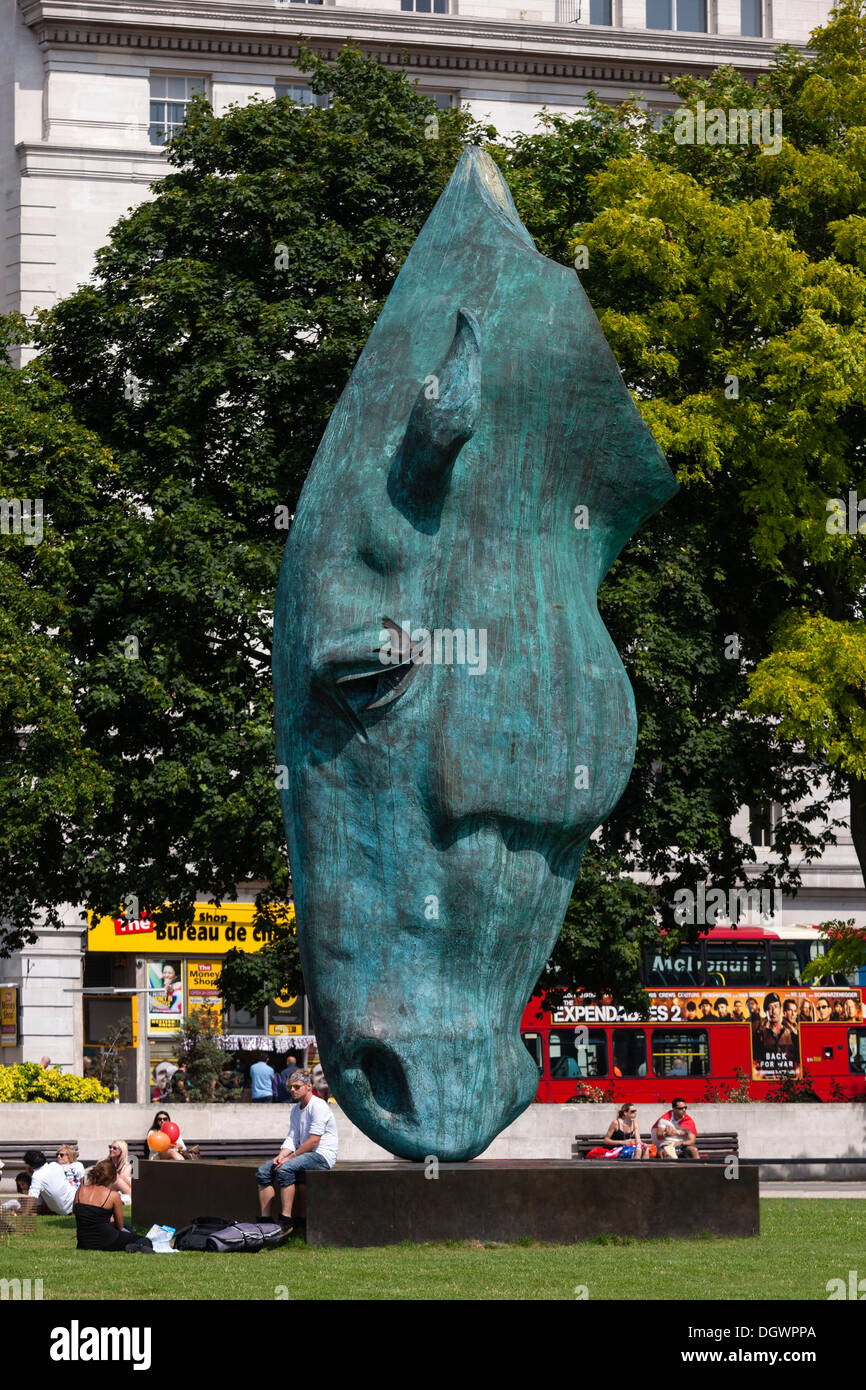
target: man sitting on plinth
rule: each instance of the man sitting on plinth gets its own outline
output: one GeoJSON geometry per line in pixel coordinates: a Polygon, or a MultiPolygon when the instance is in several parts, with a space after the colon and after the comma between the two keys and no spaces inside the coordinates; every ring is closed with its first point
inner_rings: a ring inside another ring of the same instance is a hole
{"type": "Polygon", "coordinates": [[[287,1232],[292,1229],[292,1213],[296,1175],[301,1170],[314,1168],[331,1169],[337,1160],[338,1136],[334,1114],[330,1106],[314,1094],[312,1078],[308,1072],[296,1071],[291,1077],[289,1087],[292,1099],[297,1101],[291,1111],[288,1134],[280,1151],[273,1161],[264,1162],[256,1172],[262,1218],[268,1219],[275,1186],[280,1187],[281,1209],[280,1224],[287,1232]]]}

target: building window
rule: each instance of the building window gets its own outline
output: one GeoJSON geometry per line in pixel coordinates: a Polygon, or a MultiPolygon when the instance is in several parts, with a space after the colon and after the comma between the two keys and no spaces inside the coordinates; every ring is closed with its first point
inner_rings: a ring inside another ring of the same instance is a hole
{"type": "Polygon", "coordinates": [[[182,125],[190,98],[197,93],[205,93],[204,79],[175,76],[151,76],[150,81],[150,119],[149,132],[151,144],[162,145],[173,136],[182,125]]]}
{"type": "Polygon", "coordinates": [[[707,17],[706,0],[677,0],[676,8],[677,30],[688,32],[707,32],[707,17]]]}
{"type": "Polygon", "coordinates": [[[762,0],[740,0],[741,20],[741,36],[762,37],[763,31],[762,0]]]}
{"type": "Polygon", "coordinates": [[[669,30],[673,28],[673,0],[647,0],[646,11],[646,28],[651,29],[669,30]]]}
{"type": "Polygon", "coordinates": [[[401,10],[411,12],[445,14],[449,13],[449,0],[401,0],[401,10]]]}
{"type": "Polygon", "coordinates": [[[275,97],[288,97],[297,104],[311,106],[328,107],[328,97],[324,94],[315,94],[310,87],[302,84],[283,83],[277,82],[275,86],[275,97]]]}
{"type": "Polygon", "coordinates": [[[435,91],[422,88],[418,90],[424,95],[433,99],[437,108],[441,110],[447,110],[460,104],[456,93],[450,92],[435,91]]]}
{"type": "Polygon", "coordinates": [[[781,807],[773,803],[767,802],[762,802],[749,807],[749,838],[752,845],[759,848],[772,849],[774,841],[775,830],[781,819],[781,807]]]}
{"type": "Polygon", "coordinates": [[[590,0],[589,13],[589,21],[591,25],[608,26],[612,26],[612,0],[590,0]]]}
{"type": "Polygon", "coordinates": [[[647,0],[646,9],[646,27],[650,29],[673,30],[688,32],[707,32],[707,13],[706,0],[647,0]]]}

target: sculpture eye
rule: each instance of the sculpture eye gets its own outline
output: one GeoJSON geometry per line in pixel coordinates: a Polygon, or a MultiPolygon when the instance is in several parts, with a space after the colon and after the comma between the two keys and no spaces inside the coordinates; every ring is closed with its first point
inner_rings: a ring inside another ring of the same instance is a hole
{"type": "Polygon", "coordinates": [[[337,682],[340,694],[358,714],[365,713],[379,709],[393,702],[406,689],[417,669],[415,663],[410,660],[394,666],[381,666],[375,671],[361,672],[340,677],[337,682]]]}
{"type": "Polygon", "coordinates": [[[378,661],[376,665],[356,670],[349,670],[334,679],[332,673],[329,680],[323,676],[317,684],[362,738],[367,738],[362,716],[380,711],[398,699],[410,684],[418,668],[418,651],[413,648],[405,631],[389,619],[383,619],[383,627],[390,635],[390,644],[383,648],[388,657],[387,662],[378,661]]]}

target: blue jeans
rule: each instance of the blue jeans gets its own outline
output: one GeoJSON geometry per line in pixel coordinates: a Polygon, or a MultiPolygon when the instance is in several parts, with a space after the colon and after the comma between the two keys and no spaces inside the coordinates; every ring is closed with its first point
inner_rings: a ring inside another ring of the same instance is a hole
{"type": "Polygon", "coordinates": [[[280,1187],[291,1186],[295,1184],[297,1172],[306,1169],[325,1169],[330,1166],[326,1158],[314,1151],[309,1151],[298,1156],[294,1155],[287,1159],[278,1167],[271,1161],[263,1163],[257,1170],[256,1175],[257,1184],[261,1189],[269,1186],[280,1187]]]}

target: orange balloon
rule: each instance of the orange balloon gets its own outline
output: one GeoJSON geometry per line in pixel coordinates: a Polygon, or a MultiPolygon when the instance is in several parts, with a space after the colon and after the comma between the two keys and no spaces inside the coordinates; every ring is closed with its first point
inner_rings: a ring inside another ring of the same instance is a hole
{"type": "Polygon", "coordinates": [[[161,1152],[165,1151],[172,1145],[168,1135],[160,1131],[156,1131],[149,1134],[147,1138],[147,1142],[150,1149],[155,1152],[161,1152]]]}

